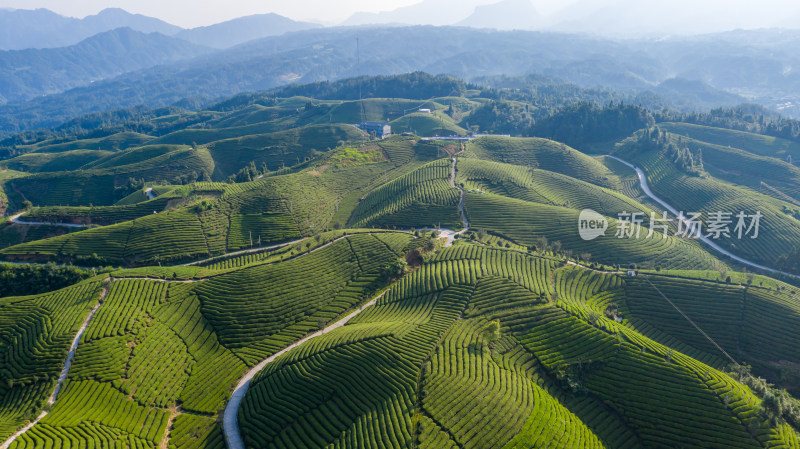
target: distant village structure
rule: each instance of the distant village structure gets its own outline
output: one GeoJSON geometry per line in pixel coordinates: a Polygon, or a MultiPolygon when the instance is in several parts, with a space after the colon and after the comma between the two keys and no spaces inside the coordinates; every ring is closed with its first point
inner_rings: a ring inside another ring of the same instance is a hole
{"type": "Polygon", "coordinates": [[[370,135],[374,135],[377,139],[383,139],[389,137],[391,134],[391,127],[388,123],[382,122],[363,121],[358,127],[365,132],[370,135]]]}

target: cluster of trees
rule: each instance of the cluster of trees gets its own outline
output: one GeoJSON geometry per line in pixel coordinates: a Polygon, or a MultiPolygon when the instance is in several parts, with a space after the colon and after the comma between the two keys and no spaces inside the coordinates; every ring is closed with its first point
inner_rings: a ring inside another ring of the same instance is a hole
{"type": "Polygon", "coordinates": [[[800,121],[783,117],[778,114],[759,105],[749,104],[745,104],[734,107],[728,108],[717,108],[705,113],[696,112],[690,113],[680,113],[675,111],[665,110],[656,114],[657,122],[668,121],[675,121],[730,129],[750,132],[797,141],[800,141],[800,121]]]}
{"type": "Polygon", "coordinates": [[[123,198],[135,192],[144,188],[145,184],[145,180],[141,178],[137,178],[129,177],[126,183],[115,187],[114,190],[114,198],[118,200],[123,198]]]}
{"type": "Polygon", "coordinates": [[[671,138],[669,134],[660,130],[657,126],[651,128],[640,130],[617,146],[625,152],[632,154],[648,152],[657,152],[664,153],[666,156],[677,168],[686,173],[695,176],[699,176],[703,174],[704,170],[702,158],[702,151],[698,148],[693,150],[685,144],[681,138],[675,139],[671,138]]]}
{"type": "Polygon", "coordinates": [[[102,138],[123,132],[135,132],[157,137],[192,126],[201,126],[215,116],[210,112],[189,113],[186,109],[174,106],[153,109],[142,106],[137,106],[129,108],[93,113],[78,117],[52,128],[45,128],[22,132],[0,140],[0,160],[12,158],[25,153],[26,149],[19,147],[46,141],[50,144],[56,144],[70,142],[78,140],[102,138]],[[169,120],[163,121],[155,120],[167,116],[177,116],[169,120]]]}
{"type": "MultiPolygon", "coordinates": [[[[645,107],[621,102],[610,102],[603,106],[587,101],[583,101],[573,104],[543,107],[535,105],[533,99],[519,94],[520,99],[513,101],[500,98],[489,101],[474,110],[460,125],[474,131],[534,137],[542,137],[562,142],[574,147],[589,143],[618,141],[641,129],[652,127],[655,123],[655,118],[645,107]]],[[[504,97],[498,93],[496,97],[504,97]]]]}
{"type": "Polygon", "coordinates": [[[528,104],[503,100],[491,100],[474,110],[460,125],[466,128],[475,131],[499,134],[506,134],[519,135],[526,134],[535,122],[533,116],[531,109],[535,109],[528,104]]]}
{"type": "Polygon", "coordinates": [[[760,414],[774,425],[785,421],[796,429],[800,427],[800,402],[789,395],[785,390],[779,389],[762,378],[754,376],[749,365],[730,365],[727,370],[728,374],[740,382],[748,386],[762,401],[760,408],[760,414]]]}
{"type": "Polygon", "coordinates": [[[228,183],[236,183],[249,182],[255,180],[260,176],[268,175],[269,171],[266,162],[262,162],[260,167],[257,167],[254,161],[251,161],[248,165],[239,170],[236,174],[232,175],[228,178],[228,183]]]}
{"type": "Polygon", "coordinates": [[[681,144],[668,143],[666,146],[667,155],[678,168],[687,173],[698,176],[703,173],[702,150],[698,148],[694,153],[690,148],[680,145],[681,144]]]}
{"type": "Polygon", "coordinates": [[[285,87],[273,93],[277,97],[305,96],[320,99],[353,100],[361,98],[387,98],[428,99],[437,97],[456,96],[463,96],[467,89],[475,87],[469,85],[462,80],[449,76],[443,75],[435,76],[420,71],[406,74],[386,76],[364,76],[335,81],[325,81],[302,85],[285,87]]]}
{"type": "Polygon", "coordinates": [[[783,271],[792,273],[796,273],[800,274],[800,248],[796,248],[789,253],[780,255],[776,262],[777,268],[783,271]]]}
{"type": "Polygon", "coordinates": [[[639,129],[652,127],[655,123],[653,115],[642,106],[621,103],[610,103],[602,107],[588,101],[567,106],[539,120],[528,130],[528,134],[532,136],[543,137],[562,142],[574,147],[578,147],[584,144],[597,142],[618,141],[630,135],[639,129]]]}
{"type": "MultiPolygon", "coordinates": [[[[610,90],[586,88],[541,75],[533,74],[519,77],[510,77],[504,75],[480,78],[474,81],[482,86],[479,96],[491,99],[517,101],[530,104],[536,108],[533,112],[536,118],[543,118],[560,109],[571,104],[583,102],[598,104],[618,103],[623,101],[633,102],[633,98],[610,90]]],[[[637,102],[646,106],[653,106],[648,103],[637,102]]]]}
{"type": "Polygon", "coordinates": [[[66,266],[59,267],[52,263],[44,265],[18,265],[0,264],[0,297],[40,294],[67,287],[97,274],[92,270],[88,270],[66,266]]]}

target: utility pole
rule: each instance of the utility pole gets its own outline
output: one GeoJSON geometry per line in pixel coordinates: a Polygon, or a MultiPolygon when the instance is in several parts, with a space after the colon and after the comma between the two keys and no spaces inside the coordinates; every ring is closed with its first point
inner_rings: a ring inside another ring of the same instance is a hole
{"type": "Polygon", "coordinates": [[[359,102],[361,113],[361,121],[362,123],[366,121],[365,110],[363,102],[362,89],[362,81],[361,76],[362,77],[360,66],[360,41],[358,35],[356,36],[357,52],[357,72],[359,80],[358,79],[359,97],[359,102]]]}

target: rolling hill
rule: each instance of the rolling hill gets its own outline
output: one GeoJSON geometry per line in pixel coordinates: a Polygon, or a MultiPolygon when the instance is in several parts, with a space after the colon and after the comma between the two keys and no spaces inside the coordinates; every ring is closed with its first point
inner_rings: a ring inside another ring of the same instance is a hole
{"type": "Polygon", "coordinates": [[[9,281],[14,296],[0,296],[0,442],[11,449],[84,447],[203,449],[266,447],[343,448],[800,448],[800,280],[791,274],[750,268],[711,245],[677,235],[678,222],[623,227],[624,214],[658,215],[661,208],[626,160],[638,167],[657,196],[684,210],[762,211],[759,239],[722,238],[718,244],[747,260],[782,270],[800,246],[800,209],[793,201],[800,172],[782,157],[793,142],[674,122],[654,124],[657,118],[682,116],[638,107],[534,105],[521,89],[470,85],[448,77],[409,74],[396,79],[363,79],[369,92],[416,90],[423,98],[377,95],[357,101],[354,81],[318,83],[215,100],[199,108],[134,109],[86,117],[66,127],[13,136],[0,151],[0,282],[9,281]],[[539,137],[471,134],[459,124],[479,119],[516,129],[572,116],[553,136],[571,135],[587,147],[539,137]],[[379,140],[355,128],[362,117],[391,121],[395,134],[379,140]],[[404,125],[421,134],[450,130],[465,140],[438,140],[401,132],[404,125]],[[587,209],[604,234],[586,237],[587,209]],[[611,148],[614,153],[591,156],[575,148],[611,148]],[[514,107],[493,109],[500,97],[514,107]]]}

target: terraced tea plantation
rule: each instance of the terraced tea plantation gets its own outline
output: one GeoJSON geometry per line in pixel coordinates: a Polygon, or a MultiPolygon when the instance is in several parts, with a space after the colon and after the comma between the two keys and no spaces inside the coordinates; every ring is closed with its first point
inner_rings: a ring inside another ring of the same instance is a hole
{"type": "Polygon", "coordinates": [[[677,122],[656,123],[616,141],[573,146],[539,137],[474,136],[475,129],[510,129],[527,136],[548,120],[545,104],[524,103],[519,91],[470,85],[424,99],[359,98],[352,83],[345,98],[331,98],[332,84],[319,83],[320,98],[307,97],[303,86],[289,85],[286,98],[271,92],[244,94],[192,111],[175,107],[106,118],[97,129],[68,128],[16,135],[0,166],[0,262],[10,262],[0,279],[27,296],[0,297],[0,449],[141,449],[360,448],[432,449],[591,448],[800,448],[800,266],[800,173],[788,159],[800,146],[793,140],[677,122]],[[722,238],[717,246],[677,235],[680,222],[650,223],[647,218],[662,216],[659,199],[682,210],[762,211],[759,239],[722,238]],[[394,134],[381,139],[361,130],[363,120],[391,123],[394,134]],[[589,210],[598,235],[586,236],[581,221],[589,210]],[[646,218],[626,232],[625,214],[646,218]],[[588,155],[575,148],[607,148],[612,154],[588,155]],[[645,183],[626,162],[643,170],[645,183]]]}

